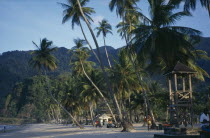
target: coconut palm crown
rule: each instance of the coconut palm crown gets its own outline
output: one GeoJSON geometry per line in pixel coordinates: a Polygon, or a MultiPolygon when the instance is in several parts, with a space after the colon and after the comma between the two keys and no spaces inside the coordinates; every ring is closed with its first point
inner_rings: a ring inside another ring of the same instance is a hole
{"type": "Polygon", "coordinates": [[[81,65],[80,61],[81,62],[82,62],[84,67],[89,71],[86,72],[90,72],[92,68],[93,65],[94,67],[94,62],[88,61],[87,60],[90,56],[90,49],[89,51],[88,47],[84,47],[88,44],[87,43],[85,40],[78,38],[76,39],[74,39],[75,46],[71,48],[70,52],[72,52],[72,56],[71,57],[70,63],[72,66],[72,71],[77,75],[83,75],[83,73],[81,65]]]}
{"type": "MultiPolygon", "coordinates": [[[[182,0],[184,3],[185,1],[184,8],[186,11],[189,11],[190,9],[195,10],[196,8],[197,3],[199,0],[182,0]]],[[[210,0],[200,0],[200,1],[201,6],[207,9],[209,13],[209,17],[210,15],[210,0]]]]}
{"type": "Polygon", "coordinates": [[[100,23],[99,21],[99,27],[94,28],[97,30],[98,30],[97,35],[98,38],[99,36],[102,32],[104,42],[105,50],[108,62],[110,69],[112,67],[111,64],[109,57],[109,55],[106,48],[106,42],[105,38],[108,33],[112,34],[112,30],[111,32],[112,28],[110,24],[109,24],[107,20],[103,19],[100,23]]]}
{"type": "MultiPolygon", "coordinates": [[[[77,0],[68,0],[68,4],[60,3],[59,3],[64,9],[63,14],[63,18],[62,23],[66,23],[67,21],[71,19],[72,21],[72,28],[74,28],[75,23],[76,25],[80,25],[80,19],[84,20],[84,18],[83,18],[81,13],[79,9],[79,7],[77,3],[77,0]]],[[[85,6],[89,0],[80,0],[80,2],[83,12],[85,16],[88,20],[90,24],[90,21],[93,21],[91,17],[89,16],[93,13],[94,13],[96,12],[92,9],[94,8],[86,7],[85,6]]]]}
{"type": "Polygon", "coordinates": [[[109,7],[112,12],[115,8],[116,10],[116,14],[120,16],[121,17],[125,16],[124,15],[125,10],[128,9],[133,9],[136,5],[137,7],[137,2],[140,0],[111,0],[109,4],[109,7]]]}
{"type": "Polygon", "coordinates": [[[111,26],[106,19],[104,19],[100,22],[99,23],[99,27],[94,28],[97,30],[98,30],[97,35],[98,38],[101,33],[102,33],[105,38],[108,33],[112,34],[111,29],[112,31],[112,27],[111,26]]]}
{"type": "Polygon", "coordinates": [[[182,17],[187,16],[191,16],[190,12],[182,11],[174,13],[173,11],[177,8],[177,4],[174,0],[170,0],[167,3],[166,0],[148,0],[150,7],[150,18],[143,18],[147,19],[146,24],[140,24],[133,32],[135,35],[132,41],[136,51],[140,59],[140,60],[144,60],[151,65],[158,65],[165,64],[166,70],[172,67],[179,61],[185,64],[189,58],[195,59],[191,51],[194,50],[194,46],[195,41],[199,40],[201,33],[200,31],[188,27],[176,26],[173,25],[182,17]],[[149,63],[148,61],[149,58],[149,63]]]}
{"type": "Polygon", "coordinates": [[[90,50],[88,49],[89,48],[84,46],[88,44],[87,43],[85,39],[84,41],[83,39],[78,38],[73,40],[75,44],[74,48],[73,46],[70,51],[74,52],[73,53],[72,57],[76,58],[75,57],[83,60],[87,59],[89,56],[90,50]]]}
{"type": "Polygon", "coordinates": [[[33,68],[37,68],[40,72],[42,69],[49,70],[55,70],[57,67],[56,59],[52,54],[53,51],[57,50],[57,48],[52,46],[53,42],[48,40],[45,38],[41,40],[40,39],[40,43],[39,47],[34,41],[33,43],[37,48],[38,49],[32,52],[33,57],[29,60],[29,65],[33,67],[33,68]]]}

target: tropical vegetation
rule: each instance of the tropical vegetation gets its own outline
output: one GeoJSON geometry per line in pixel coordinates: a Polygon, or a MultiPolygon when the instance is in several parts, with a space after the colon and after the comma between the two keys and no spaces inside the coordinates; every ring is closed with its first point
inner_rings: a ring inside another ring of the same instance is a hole
{"type": "MultiPolygon", "coordinates": [[[[96,33],[91,25],[92,20],[91,15],[95,12],[93,8],[86,6],[90,0],[68,0],[67,4],[63,3],[59,3],[64,9],[62,23],[71,20],[72,30],[76,24],[80,26],[84,39],[77,38],[73,40],[75,44],[68,52],[68,66],[69,70],[62,71],[56,74],[51,74],[57,69],[61,68],[60,63],[64,61],[65,56],[58,61],[54,55],[57,48],[53,47],[53,42],[45,38],[40,41],[40,46],[33,42],[37,49],[31,52],[31,58],[28,63],[31,69],[39,69],[33,75],[14,85],[11,93],[5,96],[1,103],[0,116],[7,117],[14,117],[35,120],[39,122],[72,123],[84,129],[83,124],[90,124],[95,125],[95,118],[99,114],[106,113],[111,115],[115,124],[122,127],[124,131],[131,131],[133,128],[132,123],[142,121],[144,117],[150,114],[154,125],[156,121],[169,122],[168,111],[169,97],[166,82],[162,75],[167,71],[171,69],[179,62],[183,63],[197,72],[196,81],[201,83],[205,81],[205,77],[209,77],[208,73],[198,64],[201,61],[210,59],[207,52],[196,48],[196,45],[200,40],[202,33],[198,30],[192,28],[181,26],[175,24],[185,16],[191,16],[190,9],[196,9],[196,1],[192,1],[185,0],[184,10],[178,11],[183,0],[148,0],[150,16],[148,17],[143,13],[138,6],[139,0],[110,0],[109,7],[111,11],[116,10],[116,13],[122,20],[116,27],[120,36],[125,42],[125,46],[119,50],[116,57],[112,56],[107,49],[106,39],[108,39],[107,34],[112,34],[112,27],[107,20],[103,19],[95,29],[96,33]],[[84,29],[84,23],[88,29],[94,42],[95,50],[91,44],[84,29]],[[97,39],[101,34],[105,43],[102,51],[97,39]],[[94,55],[95,61],[90,59],[91,55],[94,55]],[[101,54],[104,49],[106,57],[101,54]]],[[[210,88],[196,85],[193,100],[195,104],[194,108],[195,114],[199,114],[206,104],[210,104],[210,99],[204,95],[210,92],[210,88]]],[[[201,5],[209,10],[209,0],[201,0],[201,5]]]]}

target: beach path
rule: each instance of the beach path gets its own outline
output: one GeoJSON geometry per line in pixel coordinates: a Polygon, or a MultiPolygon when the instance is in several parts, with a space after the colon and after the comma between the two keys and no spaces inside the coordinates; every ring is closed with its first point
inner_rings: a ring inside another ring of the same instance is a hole
{"type": "Polygon", "coordinates": [[[146,127],[142,127],[142,124],[134,124],[134,126],[136,130],[135,131],[130,133],[126,132],[120,132],[121,128],[94,128],[91,126],[85,126],[85,129],[80,129],[76,127],[72,127],[63,125],[51,124],[31,124],[24,126],[24,127],[14,131],[5,133],[0,133],[0,138],[49,138],[98,138],[151,138],[156,134],[163,133],[163,131],[161,130],[152,130],[148,131],[146,127]]]}

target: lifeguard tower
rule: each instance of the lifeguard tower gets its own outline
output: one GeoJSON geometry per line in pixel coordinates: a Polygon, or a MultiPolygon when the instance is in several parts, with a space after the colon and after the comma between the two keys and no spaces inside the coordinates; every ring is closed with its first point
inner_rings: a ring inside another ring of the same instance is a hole
{"type": "Polygon", "coordinates": [[[174,125],[177,127],[182,124],[186,126],[190,124],[191,126],[192,124],[193,113],[192,108],[192,81],[191,83],[192,76],[197,72],[187,66],[179,62],[178,62],[173,69],[172,69],[166,73],[165,74],[167,77],[169,92],[170,103],[169,106],[170,120],[170,124],[174,125]]]}

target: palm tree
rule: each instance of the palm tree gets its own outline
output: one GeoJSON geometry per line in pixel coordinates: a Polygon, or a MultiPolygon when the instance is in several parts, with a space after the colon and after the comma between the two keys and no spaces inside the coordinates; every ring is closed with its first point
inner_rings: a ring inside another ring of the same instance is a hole
{"type": "Polygon", "coordinates": [[[92,80],[89,76],[87,71],[85,69],[85,65],[86,67],[89,62],[90,64],[90,61],[86,61],[89,56],[88,52],[89,52],[87,47],[84,47],[85,42],[86,41],[81,39],[77,38],[79,39],[74,39],[74,41],[76,45],[76,46],[73,47],[72,51],[74,52],[72,56],[74,56],[75,57],[74,62],[74,63],[78,63],[73,65],[79,65],[80,63],[80,68],[81,68],[83,73],[87,79],[88,79],[98,92],[104,101],[108,108],[116,123],[116,120],[112,110],[107,100],[104,95],[92,80]]]}
{"type": "MultiPolygon", "coordinates": [[[[79,82],[72,76],[73,80],[73,84],[68,84],[70,85],[66,86],[66,91],[67,89],[66,93],[65,97],[64,97],[62,102],[65,106],[66,110],[67,108],[69,112],[77,119],[79,118],[77,117],[81,115],[83,111],[82,110],[82,104],[80,100],[81,99],[79,95],[79,92],[81,88],[80,87],[76,87],[78,86],[77,84],[81,82],[79,82]],[[69,87],[70,86],[72,87],[69,87]]],[[[76,123],[75,121],[74,123],[76,123]]]]}
{"type": "MultiPolygon", "coordinates": [[[[80,26],[83,36],[90,48],[93,53],[98,61],[99,63],[99,59],[97,55],[93,50],[92,46],[91,45],[87,39],[87,38],[84,32],[83,27],[81,23],[81,19],[84,20],[84,18],[82,18],[81,11],[80,13],[79,7],[76,0],[68,0],[68,3],[70,4],[59,3],[64,9],[63,14],[64,16],[62,22],[63,24],[67,22],[67,21],[71,19],[72,20],[71,24],[72,22],[72,29],[74,29],[74,26],[75,24],[80,26]]],[[[89,16],[93,13],[95,13],[96,12],[92,9],[94,8],[86,7],[85,7],[87,3],[90,0],[80,0],[82,9],[84,13],[84,15],[87,19],[88,23],[93,22],[92,18],[89,16]]]]}
{"type": "Polygon", "coordinates": [[[208,53],[206,51],[195,49],[197,50],[191,51],[195,59],[196,60],[193,60],[189,58],[186,63],[186,65],[187,63],[189,67],[197,71],[197,73],[196,78],[202,81],[205,81],[204,75],[205,76],[209,78],[210,77],[208,73],[197,64],[197,61],[202,60],[200,59],[205,60],[210,60],[210,57],[208,57],[208,53]]]}
{"type": "MultiPolygon", "coordinates": [[[[136,11],[137,3],[140,0],[111,0],[109,4],[109,7],[112,12],[115,8],[116,10],[116,14],[120,16],[121,19],[122,17],[122,23],[121,23],[123,26],[127,24],[128,22],[128,18],[125,18],[130,16],[128,15],[133,15],[131,16],[134,17],[136,16],[133,16],[135,11],[136,11]],[[131,12],[132,10],[133,12],[134,13],[130,14],[131,12]]],[[[126,30],[121,30],[124,31],[124,36],[126,43],[127,44],[128,44],[128,40],[126,39],[128,39],[126,34],[126,30]]],[[[125,28],[127,27],[122,27],[125,28]]],[[[138,19],[138,16],[137,17],[138,19]]]]}
{"type": "MultiPolygon", "coordinates": [[[[121,28],[118,31],[122,37],[123,38],[125,38],[126,44],[128,49],[131,53],[129,57],[132,62],[133,67],[134,66],[137,77],[140,85],[143,87],[142,80],[138,71],[137,70],[137,65],[135,62],[135,58],[133,57],[134,53],[130,50],[132,47],[131,43],[129,43],[130,38],[131,40],[132,35],[130,32],[135,28],[135,24],[138,22],[138,18],[141,17],[146,23],[147,19],[147,18],[137,11],[138,9],[137,7],[136,9],[137,2],[140,0],[111,0],[110,4],[109,5],[111,11],[113,11],[115,7],[116,9],[116,14],[120,16],[123,20],[120,24],[117,25],[118,28],[121,28]]],[[[153,125],[155,125],[155,120],[151,108],[150,110],[150,106],[148,98],[145,89],[143,89],[143,94],[145,105],[145,109],[148,109],[153,119],[153,125]]],[[[148,114],[147,112],[146,114],[148,114]]]]}
{"type": "Polygon", "coordinates": [[[133,9],[136,5],[137,7],[137,2],[140,0],[111,0],[109,4],[109,7],[112,12],[115,8],[116,10],[116,14],[120,16],[122,18],[126,17],[125,16],[125,11],[129,9],[133,9]]]}
{"type": "MultiPolygon", "coordinates": [[[[184,5],[184,10],[189,11],[190,9],[195,10],[196,9],[196,5],[198,0],[180,0],[186,3],[184,5]]],[[[209,17],[210,15],[210,0],[200,0],[200,2],[201,6],[207,9],[209,13],[209,17]]]]}
{"type": "MultiPolygon", "coordinates": [[[[117,93],[122,105],[124,108],[124,104],[126,100],[129,100],[129,105],[130,105],[130,97],[133,91],[140,89],[140,85],[139,85],[138,81],[135,80],[137,79],[136,76],[135,71],[130,60],[128,56],[127,50],[126,49],[122,49],[119,54],[119,60],[117,61],[115,61],[115,66],[114,64],[113,70],[110,71],[115,75],[112,75],[112,82],[114,82],[113,85],[115,85],[117,93]]],[[[130,114],[130,122],[131,120],[131,107],[129,106],[130,114]]]]}
{"type": "Polygon", "coordinates": [[[111,68],[111,63],[110,62],[108,53],[106,48],[106,44],[105,37],[106,37],[108,33],[112,34],[111,29],[112,31],[112,28],[110,24],[109,24],[107,20],[103,19],[100,23],[99,21],[99,27],[94,28],[97,30],[98,30],[97,35],[98,38],[101,33],[102,33],[104,41],[104,45],[107,58],[110,68],[111,68]]]}
{"type": "MultiPolygon", "coordinates": [[[[84,78],[82,85],[83,90],[82,90],[80,94],[84,103],[87,105],[88,105],[91,119],[92,121],[93,126],[95,126],[95,123],[93,119],[93,106],[98,104],[96,103],[100,101],[99,96],[100,98],[100,96],[96,89],[91,83],[90,81],[86,79],[86,81],[84,78]]],[[[90,77],[93,82],[96,82],[96,85],[99,86],[99,84],[100,84],[102,80],[100,76],[98,75],[101,75],[97,72],[99,71],[94,70],[94,71],[92,70],[90,74],[90,77]]]]}
{"type": "Polygon", "coordinates": [[[124,21],[121,22],[117,24],[116,28],[118,28],[117,32],[119,33],[123,40],[124,38],[127,46],[130,45],[128,44],[129,42],[132,38],[132,34],[131,32],[135,29],[136,29],[137,24],[141,23],[139,21],[141,17],[142,13],[141,15],[141,12],[138,11],[138,8],[132,8],[134,9],[129,9],[125,10],[125,17],[124,21]]]}
{"type": "Polygon", "coordinates": [[[149,22],[148,24],[140,25],[132,32],[136,35],[133,40],[133,44],[137,53],[138,53],[138,58],[145,62],[150,61],[149,68],[157,68],[158,64],[166,67],[165,68],[161,68],[163,72],[173,67],[179,61],[186,63],[187,58],[195,59],[191,51],[195,50],[193,44],[194,39],[199,39],[201,32],[197,30],[191,28],[179,26],[173,26],[177,20],[184,16],[190,16],[190,13],[185,11],[181,12],[173,13],[173,12],[177,7],[172,0],[165,4],[165,0],[159,0],[157,1],[153,0],[149,0],[151,18],[149,19],[147,18],[149,22]]]}
{"type": "MultiPolygon", "coordinates": [[[[40,72],[42,69],[45,73],[46,81],[48,86],[47,90],[50,90],[50,88],[46,73],[47,70],[53,70],[57,68],[56,58],[51,54],[52,52],[56,50],[56,48],[54,47],[52,47],[53,42],[52,41],[48,41],[45,37],[44,39],[40,40],[40,46],[33,42],[33,43],[37,48],[38,49],[33,52],[32,51],[32,55],[35,55],[30,59],[29,64],[29,65],[33,67],[33,68],[37,68],[40,72]]],[[[81,126],[67,110],[56,100],[52,94],[51,90],[50,93],[50,94],[54,101],[70,116],[77,124],[80,128],[83,128],[83,126],[81,126]]]]}
{"type": "Polygon", "coordinates": [[[104,77],[107,85],[107,88],[109,91],[115,107],[119,116],[120,123],[121,122],[122,122],[124,130],[126,131],[126,130],[130,131],[126,128],[128,128],[124,122],[123,121],[121,110],[119,106],[118,101],[111,87],[111,84],[108,78],[108,75],[106,71],[105,72],[104,64],[103,64],[100,52],[98,43],[93,31],[87,19],[84,14],[79,0],[77,0],[77,2],[79,6],[80,11],[90,32],[95,44],[97,49],[100,62],[100,66],[102,70],[103,74],[104,77]]]}
{"type": "Polygon", "coordinates": [[[144,63],[148,63],[148,69],[159,69],[159,71],[163,72],[169,69],[175,65],[179,61],[185,64],[188,59],[185,58],[195,59],[191,51],[195,49],[194,48],[192,42],[195,38],[199,38],[201,32],[197,30],[191,28],[179,26],[173,26],[177,20],[184,16],[190,16],[190,13],[185,11],[181,12],[174,13],[173,11],[177,8],[178,1],[169,0],[167,3],[166,0],[148,0],[150,7],[150,14],[151,18],[147,18],[146,16],[142,15],[144,20],[144,24],[140,24],[133,32],[135,36],[132,40],[132,44],[135,48],[135,50],[138,55],[138,60],[144,63]],[[182,62],[184,60],[186,62],[182,62]]]}
{"type": "Polygon", "coordinates": [[[166,115],[166,120],[168,119],[168,115],[167,117],[168,111],[166,110],[168,110],[166,105],[169,103],[168,95],[168,91],[156,81],[153,81],[149,80],[145,83],[147,83],[147,88],[145,89],[150,89],[147,91],[149,91],[148,95],[152,108],[153,106],[154,112],[157,116],[157,114],[161,115],[158,117],[163,116],[162,114],[166,115]]]}
{"type": "Polygon", "coordinates": [[[80,64],[80,60],[81,60],[85,69],[89,71],[87,73],[91,72],[93,70],[94,62],[90,61],[87,61],[87,59],[89,56],[89,52],[90,52],[88,48],[84,46],[86,45],[87,45],[87,44],[86,40],[85,40],[78,38],[73,40],[75,44],[75,46],[71,48],[70,52],[72,52],[72,53],[71,57],[70,62],[72,66],[73,75],[74,73],[77,76],[82,76],[84,75],[81,63],[80,64]]]}
{"type": "Polygon", "coordinates": [[[52,71],[50,70],[55,70],[57,67],[56,59],[52,54],[51,56],[51,52],[55,51],[58,48],[52,47],[52,41],[48,41],[45,37],[44,39],[40,40],[40,46],[39,46],[34,42],[32,40],[32,43],[36,46],[37,50],[34,51],[33,50],[32,55],[35,55],[30,59],[29,64],[29,65],[33,67],[34,68],[38,69],[39,71],[44,70],[44,71],[48,70],[52,71]]]}

